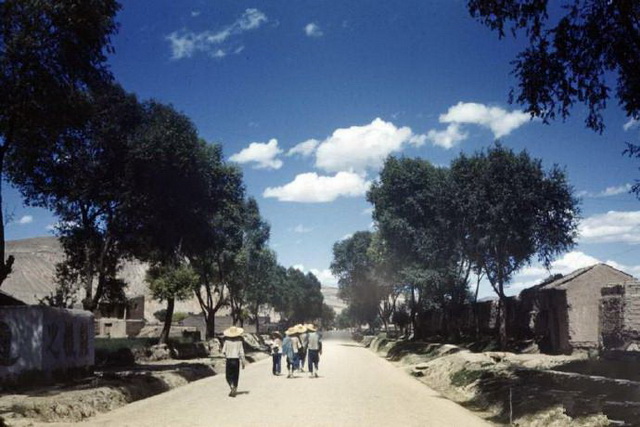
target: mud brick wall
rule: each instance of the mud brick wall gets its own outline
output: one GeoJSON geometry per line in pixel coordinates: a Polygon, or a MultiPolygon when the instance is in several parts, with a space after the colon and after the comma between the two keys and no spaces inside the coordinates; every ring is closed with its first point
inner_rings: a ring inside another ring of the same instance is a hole
{"type": "Polygon", "coordinates": [[[628,282],[620,284],[612,285],[602,289],[601,295],[599,319],[600,345],[605,350],[625,350],[640,351],[640,282],[628,282]]]}

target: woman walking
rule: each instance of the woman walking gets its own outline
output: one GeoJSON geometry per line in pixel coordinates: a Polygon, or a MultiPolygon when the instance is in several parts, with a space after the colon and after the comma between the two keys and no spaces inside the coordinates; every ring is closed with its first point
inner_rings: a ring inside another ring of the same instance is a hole
{"type": "Polygon", "coordinates": [[[225,339],[222,352],[226,359],[226,380],[230,387],[229,397],[236,397],[239,378],[240,366],[244,369],[245,367],[245,358],[242,335],[244,331],[243,329],[235,326],[232,326],[223,332],[225,339]]]}

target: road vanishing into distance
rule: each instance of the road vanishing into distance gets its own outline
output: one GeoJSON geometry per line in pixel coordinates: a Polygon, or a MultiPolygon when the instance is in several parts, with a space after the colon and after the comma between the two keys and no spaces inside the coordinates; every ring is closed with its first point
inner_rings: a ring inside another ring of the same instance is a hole
{"type": "Polygon", "coordinates": [[[229,390],[224,377],[224,373],[198,381],[75,424],[54,424],[58,426],[118,426],[298,426],[484,426],[489,425],[464,408],[444,398],[397,367],[346,337],[336,336],[326,333],[324,343],[324,350],[320,362],[320,378],[309,378],[307,373],[297,373],[294,379],[271,375],[271,358],[249,365],[241,372],[237,397],[228,397],[229,390]]]}

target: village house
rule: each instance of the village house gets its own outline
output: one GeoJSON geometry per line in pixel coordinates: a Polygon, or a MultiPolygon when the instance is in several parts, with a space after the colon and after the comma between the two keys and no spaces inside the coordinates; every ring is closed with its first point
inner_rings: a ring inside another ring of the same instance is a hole
{"type": "Polygon", "coordinates": [[[568,354],[575,350],[597,349],[600,344],[600,302],[603,289],[611,285],[635,280],[633,276],[616,269],[606,264],[595,264],[575,271],[558,279],[526,289],[520,293],[520,303],[518,309],[527,315],[530,330],[541,351],[553,354],[563,353],[568,354]]]}

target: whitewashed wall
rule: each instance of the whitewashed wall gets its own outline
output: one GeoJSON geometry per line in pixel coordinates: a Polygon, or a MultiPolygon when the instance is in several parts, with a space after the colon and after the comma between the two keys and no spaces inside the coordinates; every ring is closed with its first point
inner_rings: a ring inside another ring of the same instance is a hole
{"type": "Polygon", "coordinates": [[[94,322],[92,314],[81,310],[68,310],[37,306],[14,306],[10,307],[0,307],[0,382],[14,382],[24,378],[42,375],[47,379],[64,377],[77,371],[90,370],[94,364],[94,322]]]}

